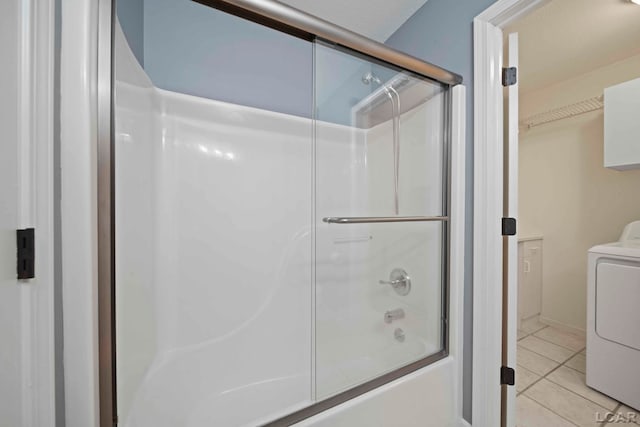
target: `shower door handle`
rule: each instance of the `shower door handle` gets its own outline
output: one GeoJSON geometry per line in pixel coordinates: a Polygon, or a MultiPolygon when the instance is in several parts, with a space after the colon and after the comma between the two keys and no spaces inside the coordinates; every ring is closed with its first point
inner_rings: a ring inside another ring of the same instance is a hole
{"type": "Polygon", "coordinates": [[[437,221],[445,222],[449,220],[449,217],[445,216],[395,216],[391,217],[326,217],[321,220],[324,222],[330,224],[354,224],[377,223],[413,222],[439,222],[437,221]]]}

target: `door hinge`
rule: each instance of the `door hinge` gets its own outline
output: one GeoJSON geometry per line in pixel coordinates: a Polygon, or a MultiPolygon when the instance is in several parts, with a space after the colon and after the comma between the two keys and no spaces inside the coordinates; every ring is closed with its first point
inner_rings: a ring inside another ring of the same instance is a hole
{"type": "Polygon", "coordinates": [[[506,218],[502,218],[502,235],[505,236],[512,236],[516,235],[517,227],[517,222],[515,218],[505,217],[506,218]]]}
{"type": "Polygon", "coordinates": [[[515,370],[512,368],[506,366],[502,366],[500,370],[500,384],[503,385],[507,385],[511,386],[515,385],[515,370]]]}
{"type": "Polygon", "coordinates": [[[35,245],[34,228],[29,228],[25,229],[18,229],[16,235],[17,239],[17,279],[30,279],[35,277],[35,245]]]}
{"type": "Polygon", "coordinates": [[[503,68],[502,73],[502,85],[505,86],[509,86],[513,85],[517,83],[517,68],[515,67],[510,67],[506,68],[503,68]]]}

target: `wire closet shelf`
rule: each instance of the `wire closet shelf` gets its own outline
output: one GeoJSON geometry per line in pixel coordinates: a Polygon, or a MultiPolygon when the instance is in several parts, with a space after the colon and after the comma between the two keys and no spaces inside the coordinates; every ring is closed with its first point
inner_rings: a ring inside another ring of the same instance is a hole
{"type": "Polygon", "coordinates": [[[520,121],[520,128],[529,129],[542,125],[564,119],[570,118],[601,109],[604,107],[604,95],[593,97],[571,104],[529,116],[520,121]]]}

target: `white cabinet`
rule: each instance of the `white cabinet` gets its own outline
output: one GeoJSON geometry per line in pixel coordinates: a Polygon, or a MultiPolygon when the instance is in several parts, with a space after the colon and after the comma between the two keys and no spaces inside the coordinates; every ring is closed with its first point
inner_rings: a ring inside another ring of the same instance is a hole
{"type": "Polygon", "coordinates": [[[640,78],[616,85],[605,89],[604,94],[604,166],[618,170],[635,169],[640,167],[640,78]]]}
{"type": "Polygon", "coordinates": [[[530,237],[528,238],[520,238],[518,244],[518,319],[522,321],[541,314],[542,296],[542,244],[543,242],[541,237],[530,237]]]}

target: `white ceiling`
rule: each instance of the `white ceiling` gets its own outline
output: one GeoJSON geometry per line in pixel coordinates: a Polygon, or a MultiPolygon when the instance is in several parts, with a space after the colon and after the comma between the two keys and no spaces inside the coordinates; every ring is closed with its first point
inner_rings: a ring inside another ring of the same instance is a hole
{"type": "Polygon", "coordinates": [[[380,42],[384,42],[391,35],[428,0],[279,0],[282,2],[313,15],[380,42]]]}
{"type": "Polygon", "coordinates": [[[593,70],[640,53],[640,6],[633,4],[626,0],[551,0],[550,2],[514,24],[505,30],[505,35],[514,31],[519,33],[519,82],[521,91],[525,92],[541,88],[593,70]]]}

